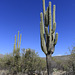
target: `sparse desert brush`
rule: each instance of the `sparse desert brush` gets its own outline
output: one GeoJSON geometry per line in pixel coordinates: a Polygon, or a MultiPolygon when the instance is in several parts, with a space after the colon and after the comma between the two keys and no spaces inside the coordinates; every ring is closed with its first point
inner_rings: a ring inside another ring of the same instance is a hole
{"type": "Polygon", "coordinates": [[[10,70],[0,70],[0,75],[8,75],[9,71],[10,70]]]}

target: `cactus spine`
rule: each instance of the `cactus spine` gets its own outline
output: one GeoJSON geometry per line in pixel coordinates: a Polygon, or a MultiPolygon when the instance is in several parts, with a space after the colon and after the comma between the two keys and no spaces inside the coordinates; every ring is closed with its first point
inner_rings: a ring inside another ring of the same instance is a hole
{"type": "Polygon", "coordinates": [[[55,45],[56,45],[58,39],[58,33],[55,34],[55,29],[56,29],[56,22],[55,22],[55,5],[53,5],[53,21],[52,21],[52,14],[51,14],[51,2],[49,2],[49,6],[47,7],[47,10],[45,11],[45,0],[43,0],[43,13],[42,12],[40,13],[40,19],[42,20],[40,21],[40,36],[41,36],[41,48],[42,50],[45,54],[46,55],[46,61],[47,61],[47,71],[48,71],[48,75],[51,75],[52,72],[52,69],[51,69],[51,56],[54,53],[54,50],[55,50],[55,45]],[[49,27],[49,32],[48,32],[48,27],[49,27]],[[52,26],[52,24],[54,25],[52,26]],[[44,19],[44,22],[43,22],[44,19]],[[45,18],[43,19],[43,18],[45,18]],[[44,17],[43,17],[44,16],[44,17]]]}

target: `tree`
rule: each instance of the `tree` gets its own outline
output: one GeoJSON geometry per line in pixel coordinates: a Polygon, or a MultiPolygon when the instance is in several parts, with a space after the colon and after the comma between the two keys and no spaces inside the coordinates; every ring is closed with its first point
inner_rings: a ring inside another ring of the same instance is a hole
{"type": "Polygon", "coordinates": [[[47,69],[48,75],[52,75],[51,61],[51,59],[52,61],[51,56],[54,52],[55,46],[57,42],[58,38],[58,34],[57,32],[55,36],[55,32],[56,27],[55,16],[55,4],[53,7],[53,29],[52,27],[52,23],[51,19],[52,21],[51,16],[51,2],[49,2],[49,6],[47,7],[47,11],[45,11],[45,0],[43,0],[43,14],[42,13],[41,11],[40,17],[41,21],[40,22],[40,28],[41,42],[41,47],[43,52],[45,53],[46,57],[47,65],[47,69]],[[44,14],[44,24],[43,21],[43,16],[44,14]],[[48,30],[48,26],[49,28],[49,33],[48,30]],[[45,30],[44,31],[44,29],[45,29],[45,30]]]}
{"type": "Polygon", "coordinates": [[[34,71],[38,71],[39,73],[45,69],[45,65],[46,63],[44,62],[46,61],[39,57],[39,56],[37,52],[34,51],[36,50],[29,49],[25,49],[27,50],[23,49],[22,56],[22,63],[23,61],[22,66],[23,72],[25,72],[31,75],[34,75],[32,74],[36,72],[34,71]]]}
{"type": "Polygon", "coordinates": [[[71,54],[69,62],[70,60],[71,64],[74,74],[75,74],[75,47],[74,45],[71,51],[70,49],[70,54],[71,54]]]}

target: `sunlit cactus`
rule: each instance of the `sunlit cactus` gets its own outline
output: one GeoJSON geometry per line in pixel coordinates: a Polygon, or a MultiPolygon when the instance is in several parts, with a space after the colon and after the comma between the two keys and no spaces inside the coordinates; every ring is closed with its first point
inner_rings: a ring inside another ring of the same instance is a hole
{"type": "Polygon", "coordinates": [[[15,53],[16,45],[16,36],[15,34],[15,39],[14,48],[13,53],[15,53]]]}
{"type": "Polygon", "coordinates": [[[20,50],[21,41],[21,37],[22,35],[20,33],[20,42],[19,39],[19,30],[18,33],[17,46],[16,43],[16,34],[15,37],[15,41],[14,46],[13,55],[18,51],[16,50],[20,50]],[[18,47],[18,45],[19,45],[19,46],[18,47]]]}
{"type": "Polygon", "coordinates": [[[20,33],[20,37],[19,48],[20,50],[21,40],[22,35],[20,33]]]}
{"type": "Polygon", "coordinates": [[[53,18],[52,20],[51,6],[51,2],[49,2],[49,7],[48,5],[46,12],[45,9],[45,0],[43,0],[43,14],[41,11],[40,16],[40,20],[41,18],[40,25],[40,30],[41,42],[41,46],[42,50],[45,54],[46,55],[47,65],[48,75],[51,75],[51,71],[52,73],[51,68],[51,62],[50,64],[51,60],[51,56],[54,52],[56,43],[57,43],[58,37],[58,33],[55,34],[56,25],[55,18],[55,5],[53,5],[53,18]],[[43,18],[43,16],[44,16],[44,17],[43,18]],[[48,31],[48,29],[49,29],[49,30],[48,31]]]}
{"type": "Polygon", "coordinates": [[[12,67],[15,71],[16,72],[20,71],[21,67],[19,62],[20,60],[20,51],[21,39],[22,35],[20,33],[20,42],[19,39],[19,32],[18,30],[18,35],[17,44],[16,41],[16,34],[15,36],[15,40],[13,53],[13,66],[16,66],[18,68],[14,69],[14,67],[12,67]],[[19,46],[18,47],[18,45],[19,45],[19,46]]]}
{"type": "Polygon", "coordinates": [[[18,30],[18,35],[17,44],[17,48],[18,48],[19,36],[19,32],[18,30]]]}

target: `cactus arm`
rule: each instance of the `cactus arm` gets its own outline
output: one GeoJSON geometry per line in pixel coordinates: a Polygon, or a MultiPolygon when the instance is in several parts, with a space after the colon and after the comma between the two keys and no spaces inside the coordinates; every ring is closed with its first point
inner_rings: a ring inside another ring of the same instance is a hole
{"type": "Polygon", "coordinates": [[[41,44],[41,48],[43,51],[43,47],[42,38],[40,34],[41,44]]]}
{"type": "Polygon", "coordinates": [[[45,53],[46,55],[47,51],[45,43],[44,33],[44,29],[43,18],[43,14],[41,12],[40,16],[41,20],[40,24],[40,28],[41,40],[41,46],[43,47],[41,47],[44,53],[45,53]]]}
{"type": "Polygon", "coordinates": [[[16,34],[15,36],[15,40],[14,47],[14,51],[16,48],[16,34]]]}
{"type": "Polygon", "coordinates": [[[48,27],[45,27],[45,32],[48,37],[48,27]]]}
{"type": "Polygon", "coordinates": [[[53,26],[53,32],[51,33],[54,33],[56,28],[56,23],[54,23],[53,26]]]}
{"type": "MultiPolygon", "coordinates": [[[[43,35],[40,35],[41,37],[41,48],[44,53],[47,54],[47,52],[45,44],[45,40],[43,35]]],[[[39,33],[41,34],[41,32],[39,33]]]]}
{"type": "Polygon", "coordinates": [[[46,56],[47,52],[44,40],[41,38],[41,48],[42,50],[45,54],[46,56]]]}
{"type": "Polygon", "coordinates": [[[15,36],[15,41],[14,46],[13,55],[13,57],[16,49],[16,34],[15,36]]]}
{"type": "Polygon", "coordinates": [[[15,46],[16,44],[16,34],[15,36],[15,46]]]}
{"type": "Polygon", "coordinates": [[[48,18],[49,11],[49,7],[47,7],[47,10],[45,16],[45,26],[48,27],[49,23],[49,18],[48,20],[49,16],[48,18]]]}
{"type": "Polygon", "coordinates": [[[19,32],[18,30],[18,35],[17,44],[17,48],[18,48],[19,36],[19,32]]]}
{"type": "Polygon", "coordinates": [[[54,43],[55,35],[55,31],[56,27],[55,16],[55,5],[53,5],[53,41],[54,43]]]}
{"type": "Polygon", "coordinates": [[[14,51],[16,48],[16,34],[15,36],[15,40],[14,47],[14,51]]]}
{"type": "Polygon", "coordinates": [[[15,41],[14,46],[13,55],[13,57],[16,51],[16,34],[15,36],[15,41]]]}
{"type": "Polygon", "coordinates": [[[15,43],[14,45],[14,53],[15,51],[15,43]]]}
{"type": "Polygon", "coordinates": [[[20,50],[21,40],[22,35],[20,33],[20,39],[19,48],[20,50]]]}
{"type": "Polygon", "coordinates": [[[44,25],[43,20],[43,16],[42,11],[40,15],[41,21],[41,23],[42,33],[44,36],[44,25]]]}
{"type": "Polygon", "coordinates": [[[53,5],[53,25],[55,22],[55,5],[53,5]]]}
{"type": "Polygon", "coordinates": [[[52,39],[51,30],[52,32],[51,27],[51,2],[49,2],[49,43],[48,52],[50,52],[51,46],[51,41],[52,39]]]}
{"type": "Polygon", "coordinates": [[[53,38],[52,39],[54,43],[55,35],[56,23],[53,24],[53,29],[52,34],[53,38]]]}
{"type": "Polygon", "coordinates": [[[15,43],[14,46],[13,55],[14,57],[15,51],[15,43]]]}
{"type": "Polygon", "coordinates": [[[41,38],[43,38],[43,34],[42,23],[40,21],[40,30],[41,38]]]}
{"type": "Polygon", "coordinates": [[[45,16],[45,31],[46,43],[47,48],[48,46],[48,42],[47,44],[48,40],[48,35],[49,35],[48,31],[49,19],[49,15],[48,17],[49,13],[49,7],[47,7],[47,10],[45,16]]]}
{"type": "Polygon", "coordinates": [[[51,2],[49,2],[49,35],[51,35],[51,2]]]}
{"type": "Polygon", "coordinates": [[[56,45],[58,38],[58,33],[56,33],[54,44],[55,45],[56,45]]]}
{"type": "Polygon", "coordinates": [[[48,27],[45,27],[45,31],[46,43],[46,47],[48,47],[48,41],[47,43],[48,39],[48,34],[49,36],[48,31],[48,27]]]}
{"type": "Polygon", "coordinates": [[[45,22],[45,0],[43,0],[43,10],[44,20],[45,22]]]}

